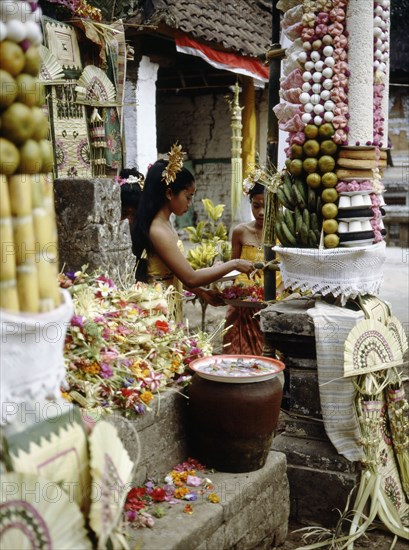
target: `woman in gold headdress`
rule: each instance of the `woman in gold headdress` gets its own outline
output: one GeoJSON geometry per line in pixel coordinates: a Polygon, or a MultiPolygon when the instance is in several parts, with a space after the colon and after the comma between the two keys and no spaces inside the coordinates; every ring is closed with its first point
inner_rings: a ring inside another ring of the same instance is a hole
{"type": "Polygon", "coordinates": [[[170,221],[171,214],[181,215],[186,213],[193,199],[196,188],[193,176],[190,171],[183,167],[181,148],[175,145],[169,155],[169,160],[158,160],[149,168],[145,181],[134,226],[132,227],[134,250],[137,260],[136,278],[141,281],[150,282],[159,281],[165,285],[174,287],[180,297],[173,315],[177,321],[181,320],[181,307],[182,285],[195,293],[209,303],[220,306],[220,302],[213,292],[201,287],[217,280],[233,270],[249,274],[254,269],[252,260],[235,259],[206,268],[194,270],[184,256],[178,236],[170,221]]]}

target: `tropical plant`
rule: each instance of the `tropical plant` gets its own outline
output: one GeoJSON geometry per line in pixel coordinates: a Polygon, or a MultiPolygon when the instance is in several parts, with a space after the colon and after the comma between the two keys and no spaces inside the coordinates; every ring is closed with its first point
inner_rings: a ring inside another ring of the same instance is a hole
{"type": "Polygon", "coordinates": [[[188,234],[190,242],[197,245],[189,250],[187,255],[187,259],[194,269],[198,269],[211,266],[216,260],[226,261],[230,258],[231,248],[228,238],[228,232],[226,227],[220,220],[226,206],[222,204],[215,205],[209,198],[204,198],[202,201],[208,219],[199,221],[195,227],[191,226],[184,229],[188,234]]]}

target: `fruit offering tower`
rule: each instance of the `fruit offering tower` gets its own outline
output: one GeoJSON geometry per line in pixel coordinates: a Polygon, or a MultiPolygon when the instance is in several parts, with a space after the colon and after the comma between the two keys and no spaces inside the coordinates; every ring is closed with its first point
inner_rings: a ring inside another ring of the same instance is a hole
{"type": "Polygon", "coordinates": [[[42,41],[42,34],[40,24],[41,10],[35,1],[2,0],[0,4],[0,202],[1,257],[0,268],[0,308],[13,312],[44,312],[52,310],[60,304],[60,294],[58,284],[57,238],[54,209],[53,186],[53,151],[48,137],[49,129],[48,118],[44,108],[45,102],[43,88],[38,79],[41,62],[39,47],[42,41]]]}
{"type": "Polygon", "coordinates": [[[306,0],[302,1],[280,0],[277,7],[284,12],[281,25],[283,34],[292,42],[283,61],[280,95],[282,100],[274,109],[281,129],[288,132],[286,152],[286,174],[278,194],[279,201],[284,208],[277,220],[277,234],[283,246],[312,248],[365,247],[381,242],[385,233],[382,221],[383,205],[381,175],[386,163],[387,127],[388,119],[389,0],[306,0]]]}

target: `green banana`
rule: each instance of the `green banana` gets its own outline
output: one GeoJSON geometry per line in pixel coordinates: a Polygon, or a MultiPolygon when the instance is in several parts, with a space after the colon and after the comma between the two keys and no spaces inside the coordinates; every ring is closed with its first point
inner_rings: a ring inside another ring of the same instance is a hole
{"type": "Polygon", "coordinates": [[[291,187],[292,183],[292,178],[289,172],[285,171],[283,177],[282,176],[283,185],[288,187],[289,188],[291,187]]]}
{"type": "Polygon", "coordinates": [[[313,230],[318,230],[319,226],[318,225],[318,218],[316,213],[314,212],[312,213],[310,213],[310,228],[313,230]]]}
{"type": "Polygon", "coordinates": [[[306,205],[304,199],[297,186],[294,184],[292,188],[293,193],[295,200],[296,203],[300,208],[302,210],[306,208],[306,205]]]}
{"type": "Polygon", "coordinates": [[[294,183],[296,187],[301,195],[303,199],[304,203],[307,203],[307,191],[306,187],[307,187],[304,182],[301,178],[295,178],[295,179],[294,183]]]}
{"type": "Polygon", "coordinates": [[[315,192],[312,188],[308,187],[307,196],[308,194],[308,201],[307,199],[308,204],[308,208],[310,212],[315,212],[316,210],[316,196],[315,192]]]}
{"type": "Polygon", "coordinates": [[[280,207],[280,209],[278,209],[276,216],[276,223],[280,223],[284,220],[283,211],[280,207]]]}
{"type": "Polygon", "coordinates": [[[293,197],[292,190],[292,185],[288,186],[289,185],[284,184],[283,188],[282,188],[285,195],[287,201],[288,207],[290,210],[294,210],[294,208],[296,205],[293,197]]]}
{"type": "Polygon", "coordinates": [[[308,240],[309,230],[306,224],[304,222],[301,227],[300,234],[301,242],[302,244],[307,246],[308,244],[308,240]]]}
{"type": "Polygon", "coordinates": [[[310,230],[308,234],[308,243],[310,247],[315,248],[318,246],[318,242],[316,238],[315,232],[312,230],[310,230]]]}
{"type": "Polygon", "coordinates": [[[284,215],[284,220],[286,224],[292,235],[295,235],[295,224],[293,214],[289,210],[285,210],[284,215]]]}
{"type": "Polygon", "coordinates": [[[277,189],[277,197],[279,201],[284,207],[288,209],[292,209],[292,204],[290,204],[284,192],[284,188],[282,187],[277,189]]]}
{"type": "Polygon", "coordinates": [[[319,217],[321,218],[322,200],[320,196],[317,196],[316,203],[316,211],[319,217]]]}
{"type": "Polygon", "coordinates": [[[299,208],[297,207],[296,207],[294,212],[295,218],[295,234],[298,235],[300,231],[301,227],[303,221],[301,212],[299,208]]]}
{"type": "Polygon", "coordinates": [[[283,246],[291,246],[291,244],[287,239],[282,229],[282,224],[285,222],[281,222],[276,224],[276,233],[278,238],[280,242],[283,246]]]}
{"type": "Polygon", "coordinates": [[[283,223],[282,221],[281,227],[283,234],[288,242],[290,243],[289,246],[296,246],[297,243],[295,238],[293,234],[292,234],[284,221],[283,223]]]}
{"type": "Polygon", "coordinates": [[[310,228],[310,214],[308,210],[306,209],[304,209],[302,214],[303,218],[303,225],[305,225],[307,230],[308,232],[310,228]]]}

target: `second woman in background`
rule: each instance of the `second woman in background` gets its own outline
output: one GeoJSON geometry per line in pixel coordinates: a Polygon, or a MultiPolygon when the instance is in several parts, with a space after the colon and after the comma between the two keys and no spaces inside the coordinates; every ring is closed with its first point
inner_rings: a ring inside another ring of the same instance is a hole
{"type": "MultiPolygon", "coordinates": [[[[263,335],[260,329],[259,319],[257,314],[259,310],[255,307],[233,306],[229,304],[226,314],[226,327],[231,327],[225,335],[223,341],[225,353],[230,354],[262,355],[263,347],[263,335]]],[[[238,258],[248,260],[255,263],[264,261],[263,231],[265,198],[264,193],[264,186],[259,183],[255,183],[248,193],[254,219],[247,223],[242,223],[235,227],[232,234],[232,248],[231,259],[238,258]]],[[[263,271],[258,271],[250,278],[245,274],[238,275],[234,284],[246,287],[259,287],[262,293],[264,282],[263,271]]],[[[277,276],[277,289],[281,281],[281,277],[277,276]]]]}

